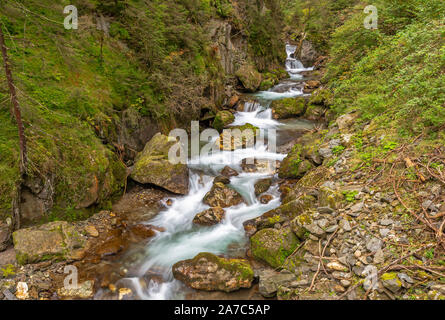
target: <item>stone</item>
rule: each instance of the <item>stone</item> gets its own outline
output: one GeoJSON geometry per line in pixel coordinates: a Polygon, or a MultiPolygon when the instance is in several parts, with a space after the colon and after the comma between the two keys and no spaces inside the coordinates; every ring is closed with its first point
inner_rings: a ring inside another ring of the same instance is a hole
{"type": "Polygon", "coordinates": [[[348,287],[351,285],[351,281],[343,279],[344,280],[340,280],[340,282],[342,286],[347,288],[348,287]]]}
{"type": "Polygon", "coordinates": [[[264,194],[260,196],[259,200],[261,204],[268,204],[272,199],[273,201],[273,196],[266,194],[264,194]]]}
{"type": "Polygon", "coordinates": [[[381,280],[382,284],[385,288],[389,290],[393,293],[397,293],[401,288],[402,287],[402,283],[395,272],[391,272],[389,273],[385,273],[381,276],[381,280]]]}
{"type": "Polygon", "coordinates": [[[294,274],[287,271],[283,271],[279,273],[269,270],[265,270],[259,273],[259,290],[262,296],[269,298],[275,296],[280,286],[288,286],[291,282],[296,281],[296,277],[294,274]]]}
{"type": "Polygon", "coordinates": [[[248,64],[244,64],[237,70],[235,74],[242,84],[246,91],[250,92],[254,92],[258,89],[261,84],[262,80],[262,78],[261,74],[257,71],[253,65],[248,64]]]}
{"type": "Polygon", "coordinates": [[[367,242],[366,247],[369,251],[374,253],[378,251],[378,250],[382,248],[383,242],[383,241],[377,238],[373,237],[370,241],[367,242]]]}
{"type": "Polygon", "coordinates": [[[391,219],[383,219],[379,221],[380,225],[384,226],[388,226],[393,224],[395,222],[391,219]]]}
{"type": "Polygon", "coordinates": [[[317,210],[319,213],[324,214],[330,214],[334,213],[334,210],[332,208],[328,207],[318,207],[317,210]]]}
{"type": "Polygon", "coordinates": [[[72,225],[64,221],[58,221],[39,226],[18,230],[13,233],[14,248],[16,252],[17,262],[20,264],[34,263],[47,260],[52,260],[79,259],[77,252],[83,248],[86,242],[85,236],[72,225]]]}
{"type": "Polygon", "coordinates": [[[189,170],[186,164],[179,163],[175,164],[169,161],[169,152],[171,148],[176,147],[178,143],[175,138],[166,136],[158,133],[147,143],[143,151],[138,154],[135,160],[135,163],[131,171],[131,178],[136,181],[143,184],[153,184],[163,188],[174,193],[181,194],[188,194],[189,188],[189,170]]]}
{"type": "Polygon", "coordinates": [[[307,172],[311,170],[314,166],[309,160],[302,158],[302,152],[303,148],[300,144],[296,144],[291,151],[283,160],[279,169],[279,177],[282,178],[297,179],[303,177],[307,172]]]}
{"type": "Polygon", "coordinates": [[[317,225],[317,224],[314,220],[312,211],[307,211],[302,214],[296,217],[291,223],[291,227],[294,232],[300,239],[303,238],[305,232],[308,232],[314,236],[321,237],[325,235],[325,231],[317,225]]]}
{"type": "Polygon", "coordinates": [[[88,280],[86,281],[81,283],[76,287],[78,288],[67,288],[63,287],[58,289],[57,292],[58,296],[63,299],[89,299],[93,297],[94,295],[94,281],[92,280],[88,280]]]}
{"type": "Polygon", "coordinates": [[[392,230],[385,228],[381,228],[380,227],[379,232],[382,237],[386,237],[390,232],[392,230]]]}
{"type": "Polygon", "coordinates": [[[93,237],[98,237],[99,235],[99,233],[95,226],[91,225],[89,225],[85,227],[85,232],[89,235],[93,237]]]}
{"type": "Polygon", "coordinates": [[[272,179],[270,178],[266,178],[258,181],[254,184],[255,195],[257,196],[267,191],[268,191],[272,184],[272,179]]]}
{"type": "Polygon", "coordinates": [[[277,229],[271,228],[267,228],[259,231],[250,238],[251,250],[252,256],[256,259],[263,261],[267,263],[274,268],[279,267],[283,264],[288,256],[292,254],[299,244],[298,240],[294,233],[288,228],[277,229]]]}
{"type": "Polygon", "coordinates": [[[238,176],[239,175],[237,171],[233,169],[228,166],[226,166],[222,169],[221,174],[222,175],[226,177],[238,176]]]}
{"type": "Polygon", "coordinates": [[[0,252],[4,250],[9,246],[11,235],[12,234],[11,229],[8,225],[9,224],[2,222],[0,219],[0,252]]]}
{"type": "Polygon", "coordinates": [[[344,265],[336,261],[331,261],[333,262],[330,262],[326,265],[328,269],[334,270],[336,271],[347,272],[349,269],[344,265]]]}
{"type": "Polygon", "coordinates": [[[358,117],[358,113],[350,113],[341,116],[337,118],[336,122],[341,133],[347,133],[347,131],[355,122],[358,117]]]}
{"type": "Polygon", "coordinates": [[[303,115],[306,109],[306,100],[303,98],[287,98],[273,101],[271,105],[272,113],[274,119],[285,119],[293,117],[297,117],[303,115]]]}
{"type": "Polygon", "coordinates": [[[221,183],[215,183],[212,187],[210,191],[204,196],[203,202],[208,205],[212,207],[219,207],[224,208],[237,205],[245,202],[244,201],[243,197],[235,190],[221,183]]]}
{"type": "Polygon", "coordinates": [[[235,118],[235,117],[230,111],[224,110],[217,113],[213,122],[213,128],[221,132],[222,130],[230,124],[234,122],[235,118]]]}
{"type": "Polygon", "coordinates": [[[348,232],[352,230],[352,229],[348,220],[346,219],[342,219],[339,223],[340,229],[341,227],[344,231],[348,232]]]}
{"type": "Polygon", "coordinates": [[[217,224],[221,222],[225,215],[225,210],[220,207],[213,207],[198,213],[194,218],[192,222],[196,224],[205,226],[209,226],[217,224]]]}
{"type": "Polygon", "coordinates": [[[401,280],[403,288],[409,288],[414,284],[414,280],[409,276],[405,273],[399,273],[397,275],[400,280],[401,280]]]}
{"type": "Polygon", "coordinates": [[[126,300],[132,297],[133,295],[133,291],[129,288],[119,288],[118,293],[118,299],[121,300],[126,300]]]}
{"type": "Polygon", "coordinates": [[[28,286],[26,282],[18,282],[16,288],[16,292],[15,294],[18,299],[23,300],[28,299],[29,297],[28,286]]]}
{"type": "Polygon", "coordinates": [[[210,253],[200,253],[192,259],[180,261],[174,264],[172,268],[173,276],[184,283],[188,286],[194,289],[209,291],[220,291],[229,292],[237,290],[241,288],[250,288],[254,277],[254,273],[248,261],[243,259],[228,259],[222,258],[210,253]]]}

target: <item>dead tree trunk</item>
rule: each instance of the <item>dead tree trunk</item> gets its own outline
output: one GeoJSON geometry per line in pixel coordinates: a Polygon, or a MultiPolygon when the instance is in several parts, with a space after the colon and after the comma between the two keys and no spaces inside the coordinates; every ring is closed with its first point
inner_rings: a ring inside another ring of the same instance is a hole
{"type": "Polygon", "coordinates": [[[0,25],[0,45],[2,53],[4,63],[4,67],[9,88],[11,101],[13,106],[13,112],[17,123],[19,136],[20,158],[20,172],[22,176],[26,173],[27,165],[27,153],[26,140],[24,131],[24,127],[21,116],[21,112],[19,104],[15,87],[13,81],[12,74],[8,58],[6,46],[2,28],[0,25]]]}

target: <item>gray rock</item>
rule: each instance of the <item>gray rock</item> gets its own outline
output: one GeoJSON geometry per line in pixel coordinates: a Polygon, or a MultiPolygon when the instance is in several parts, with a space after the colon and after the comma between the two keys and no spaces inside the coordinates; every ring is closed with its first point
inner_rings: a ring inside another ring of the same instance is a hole
{"type": "Polygon", "coordinates": [[[278,273],[270,270],[266,270],[260,273],[259,282],[259,290],[261,294],[265,297],[274,297],[277,291],[280,286],[291,286],[292,283],[297,280],[295,275],[287,271],[285,271],[278,273]]]}
{"type": "Polygon", "coordinates": [[[331,148],[320,148],[318,151],[321,157],[322,156],[324,158],[330,158],[333,154],[331,148]]]}
{"type": "Polygon", "coordinates": [[[317,210],[319,213],[324,214],[330,214],[334,213],[334,210],[332,208],[328,207],[318,207],[317,210]]]}
{"type": "Polygon", "coordinates": [[[378,250],[382,248],[383,243],[380,239],[374,238],[371,239],[371,240],[367,242],[366,247],[369,251],[374,253],[378,251],[378,250]]]}
{"type": "Polygon", "coordinates": [[[352,229],[348,220],[344,219],[340,221],[339,225],[343,230],[348,232],[352,230],[352,229]]]}
{"type": "Polygon", "coordinates": [[[399,273],[397,275],[400,280],[401,280],[403,288],[410,288],[413,283],[414,285],[414,280],[405,273],[399,273]]]}
{"type": "Polygon", "coordinates": [[[381,228],[379,231],[381,236],[384,237],[386,237],[389,233],[391,230],[386,228],[381,228]]]}
{"type": "Polygon", "coordinates": [[[384,226],[388,226],[393,224],[395,222],[391,219],[383,219],[379,221],[380,225],[384,226]]]}

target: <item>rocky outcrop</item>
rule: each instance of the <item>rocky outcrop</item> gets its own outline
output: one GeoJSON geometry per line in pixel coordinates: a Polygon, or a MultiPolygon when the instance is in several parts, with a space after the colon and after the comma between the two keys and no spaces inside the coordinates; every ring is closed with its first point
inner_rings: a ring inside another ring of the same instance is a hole
{"type": "Polygon", "coordinates": [[[304,40],[303,40],[299,57],[300,60],[306,68],[313,66],[319,56],[318,52],[315,49],[310,41],[304,40]]]}
{"type": "Polygon", "coordinates": [[[284,119],[288,118],[301,116],[305,113],[306,105],[306,100],[303,98],[284,98],[286,99],[277,100],[272,102],[271,106],[274,119],[284,119]]]}
{"type": "Polygon", "coordinates": [[[188,286],[194,289],[210,291],[222,291],[229,292],[237,290],[241,288],[248,288],[251,286],[254,276],[253,270],[247,261],[242,259],[228,259],[222,258],[210,253],[200,253],[192,259],[181,261],[173,265],[172,270],[175,278],[183,282],[188,286]]]}
{"type": "Polygon", "coordinates": [[[199,213],[194,217],[193,222],[194,223],[199,225],[210,226],[216,224],[218,224],[223,219],[225,215],[225,210],[220,207],[213,207],[211,208],[206,210],[199,213]]]}
{"type": "Polygon", "coordinates": [[[283,228],[279,229],[271,228],[258,231],[255,235],[250,238],[251,250],[252,256],[256,259],[263,261],[275,268],[282,266],[288,256],[292,254],[299,244],[299,242],[297,238],[290,228],[283,228]]]}
{"type": "Polygon", "coordinates": [[[140,183],[147,184],[153,184],[175,193],[180,194],[187,194],[189,189],[189,173],[187,165],[182,163],[174,164],[171,163],[168,158],[168,154],[171,147],[178,142],[174,139],[158,133],[147,143],[143,151],[137,155],[135,164],[132,170],[131,177],[134,180],[140,183]]]}
{"type": "Polygon", "coordinates": [[[205,196],[203,200],[204,203],[212,207],[219,207],[224,208],[237,205],[243,203],[244,201],[243,197],[235,190],[219,182],[214,184],[209,192],[205,196]]]}

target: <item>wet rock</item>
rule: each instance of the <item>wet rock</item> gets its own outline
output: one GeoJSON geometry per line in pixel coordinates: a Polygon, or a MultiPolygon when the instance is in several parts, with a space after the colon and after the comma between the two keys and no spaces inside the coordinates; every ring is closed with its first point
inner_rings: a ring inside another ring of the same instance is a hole
{"type": "Polygon", "coordinates": [[[219,147],[220,150],[227,151],[232,151],[243,148],[253,147],[255,143],[255,138],[259,132],[259,128],[248,123],[241,126],[234,126],[229,129],[224,129],[219,138],[215,142],[219,147]]]}
{"type": "Polygon", "coordinates": [[[255,191],[255,195],[257,196],[269,190],[269,189],[272,184],[272,179],[270,178],[265,178],[267,179],[262,179],[256,182],[254,186],[255,191]]]}
{"type": "Polygon", "coordinates": [[[239,193],[233,189],[221,183],[217,183],[212,186],[210,191],[206,194],[203,200],[204,203],[212,207],[219,207],[224,208],[237,205],[243,203],[244,201],[243,197],[239,193]]]}
{"type": "Polygon", "coordinates": [[[225,166],[221,172],[221,176],[222,175],[226,177],[238,176],[239,175],[237,171],[233,169],[228,166],[225,166]]]}
{"type": "Polygon", "coordinates": [[[18,230],[13,233],[14,246],[16,253],[18,263],[23,264],[32,263],[54,259],[60,260],[77,258],[78,251],[82,251],[82,249],[85,244],[85,236],[74,226],[64,221],[53,222],[40,226],[18,230]]]}
{"type": "Polygon", "coordinates": [[[131,178],[136,181],[143,184],[153,184],[178,194],[187,194],[189,189],[189,171],[187,165],[180,163],[174,164],[169,161],[169,150],[178,143],[175,139],[158,133],[147,143],[143,151],[136,156],[136,161],[131,174],[131,178]]]}
{"type": "Polygon", "coordinates": [[[309,160],[304,159],[302,155],[303,149],[302,145],[296,144],[291,151],[283,160],[280,167],[279,172],[279,177],[284,178],[297,179],[303,177],[307,172],[311,170],[314,166],[309,160]]]}
{"type": "Polygon", "coordinates": [[[259,231],[250,238],[251,247],[251,251],[254,258],[263,261],[276,268],[282,265],[287,257],[294,251],[299,244],[299,242],[297,238],[290,228],[274,229],[268,228],[259,231]]]}
{"type": "Polygon", "coordinates": [[[234,291],[243,288],[248,288],[251,286],[254,276],[253,270],[248,262],[242,259],[224,259],[210,253],[200,253],[192,259],[181,261],[173,265],[172,270],[175,278],[183,282],[188,286],[194,289],[210,291],[218,290],[228,292],[234,291]]]}
{"type": "Polygon", "coordinates": [[[261,84],[262,78],[261,74],[255,69],[255,67],[249,64],[244,64],[246,65],[241,66],[235,74],[242,84],[245,89],[249,92],[254,92],[258,89],[261,84]]]}
{"type": "Polygon", "coordinates": [[[213,181],[214,184],[217,183],[230,184],[230,179],[228,177],[221,175],[220,175],[216,177],[215,178],[213,181]]]}
{"type": "Polygon", "coordinates": [[[90,280],[83,282],[78,285],[77,288],[67,288],[63,287],[58,289],[57,292],[58,296],[62,298],[63,299],[89,299],[93,297],[94,295],[94,282],[93,280],[90,280]]]}
{"type": "Polygon", "coordinates": [[[131,232],[141,239],[145,239],[150,238],[156,235],[156,233],[151,226],[143,224],[137,224],[131,227],[131,232]]]}
{"type": "Polygon", "coordinates": [[[266,194],[262,194],[264,195],[261,195],[259,199],[260,203],[264,204],[268,204],[272,199],[273,201],[273,196],[266,194]]]}
{"type": "Polygon", "coordinates": [[[285,119],[293,117],[297,117],[303,115],[306,110],[306,100],[303,98],[284,98],[286,99],[276,100],[272,102],[271,107],[274,120],[275,119],[285,119]]]}
{"type": "Polygon", "coordinates": [[[225,210],[220,207],[213,207],[197,214],[193,219],[193,223],[200,225],[209,226],[217,224],[221,222],[225,215],[225,210]]]}
{"type": "Polygon", "coordinates": [[[234,122],[235,118],[235,117],[230,111],[222,110],[224,111],[220,111],[217,113],[213,122],[213,127],[217,130],[221,132],[222,130],[230,124],[234,122]]]}
{"type": "Polygon", "coordinates": [[[279,168],[279,163],[278,161],[266,159],[247,158],[242,160],[241,165],[242,168],[244,172],[250,172],[248,173],[256,172],[273,175],[274,174],[275,174],[277,168],[279,168]]]}
{"type": "Polygon", "coordinates": [[[237,95],[233,95],[229,100],[228,102],[228,106],[231,108],[234,108],[238,103],[240,99],[241,98],[237,95]]]}

